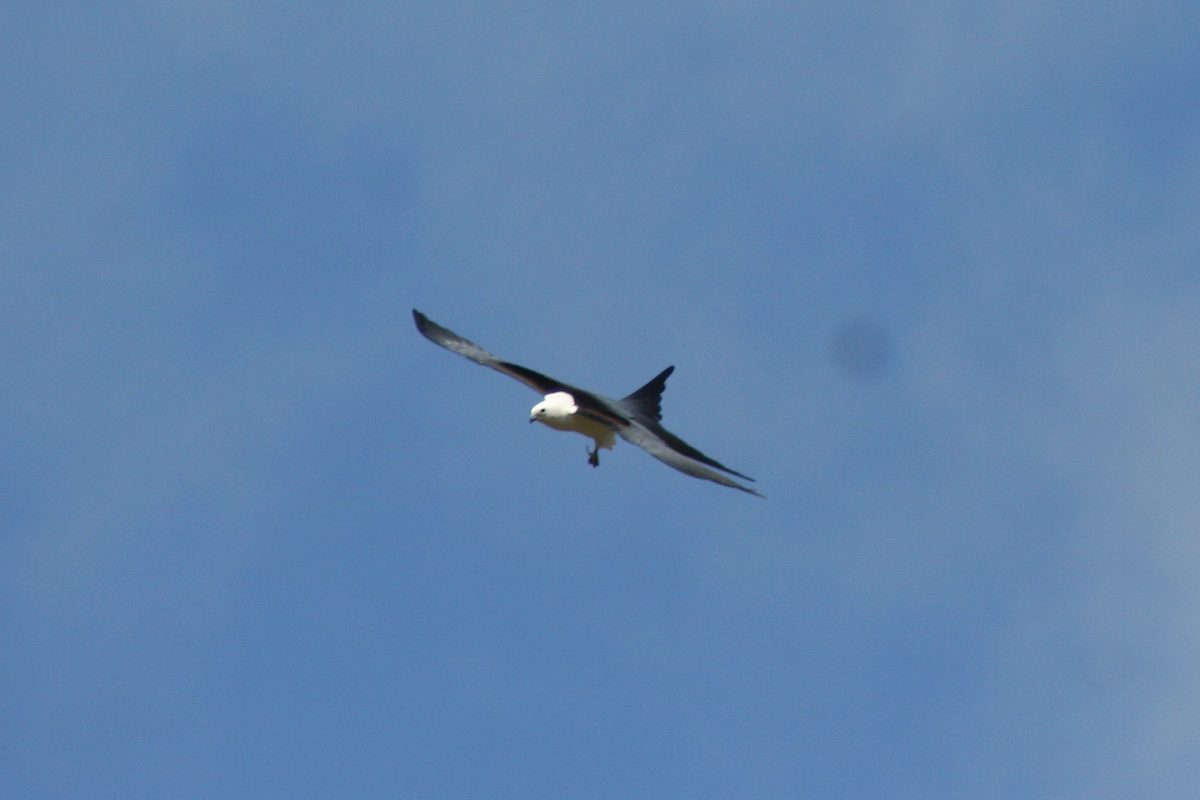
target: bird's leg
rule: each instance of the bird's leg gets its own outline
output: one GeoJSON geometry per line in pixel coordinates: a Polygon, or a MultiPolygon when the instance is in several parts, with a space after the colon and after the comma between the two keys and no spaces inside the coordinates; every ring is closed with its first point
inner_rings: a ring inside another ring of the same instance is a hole
{"type": "Polygon", "coordinates": [[[591,449],[587,450],[589,456],[588,463],[594,467],[599,466],[599,446],[597,445],[594,450],[591,449]]]}

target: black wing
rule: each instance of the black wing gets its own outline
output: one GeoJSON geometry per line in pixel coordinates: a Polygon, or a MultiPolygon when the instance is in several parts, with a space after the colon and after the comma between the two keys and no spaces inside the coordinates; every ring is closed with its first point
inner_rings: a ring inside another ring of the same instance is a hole
{"type": "Polygon", "coordinates": [[[698,478],[705,479],[761,497],[765,496],[752,489],[741,485],[705,464],[711,465],[749,480],[753,480],[727,469],[716,462],[706,457],[654,423],[652,429],[643,418],[618,431],[620,436],[631,443],[638,446],[660,461],[684,473],[698,478]],[[679,445],[686,449],[686,453],[679,449],[679,445]]]}
{"type": "Polygon", "coordinates": [[[581,413],[618,430],[630,424],[630,420],[613,402],[594,394],[561,382],[530,369],[504,361],[470,341],[435,323],[413,308],[413,317],[419,332],[434,343],[463,356],[477,363],[494,369],[516,379],[544,395],[560,391],[566,392],[572,396],[581,413]]]}
{"type": "Polygon", "coordinates": [[[673,434],[668,431],[656,422],[652,420],[639,420],[639,422],[647,428],[650,433],[657,437],[673,450],[686,457],[749,481],[754,481],[754,479],[737,472],[708,457],[673,434]]]}
{"type": "Polygon", "coordinates": [[[755,480],[730,469],[705,455],[662,427],[659,423],[662,419],[661,406],[661,396],[665,388],[666,379],[672,374],[675,367],[671,366],[633,393],[617,402],[622,406],[655,437],[671,449],[683,456],[747,480],[755,480]]]}

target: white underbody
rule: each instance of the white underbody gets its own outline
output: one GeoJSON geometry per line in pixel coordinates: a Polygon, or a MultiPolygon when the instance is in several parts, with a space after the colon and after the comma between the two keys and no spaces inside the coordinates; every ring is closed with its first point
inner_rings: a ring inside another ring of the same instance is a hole
{"type": "Polygon", "coordinates": [[[530,418],[557,430],[579,433],[594,440],[597,448],[611,449],[615,443],[615,435],[610,427],[578,413],[578,408],[572,396],[566,392],[555,392],[545,396],[544,400],[533,407],[530,418]]]}

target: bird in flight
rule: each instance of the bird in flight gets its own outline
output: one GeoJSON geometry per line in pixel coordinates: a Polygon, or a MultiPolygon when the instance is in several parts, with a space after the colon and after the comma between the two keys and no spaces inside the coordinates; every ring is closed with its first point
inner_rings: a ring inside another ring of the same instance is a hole
{"type": "Polygon", "coordinates": [[[544,395],[544,399],[531,409],[530,422],[540,422],[557,430],[576,432],[594,440],[595,448],[587,452],[592,467],[599,466],[599,449],[612,449],[617,435],[679,471],[762,497],[757,491],[741,485],[722,473],[727,473],[749,481],[753,479],[732,470],[705,455],[661,427],[661,397],[667,377],[675,370],[670,366],[641,388],[621,400],[615,400],[571,386],[529,369],[503,360],[475,344],[436,324],[414,308],[413,315],[418,331],[434,343],[476,362],[513,377],[544,395]]]}

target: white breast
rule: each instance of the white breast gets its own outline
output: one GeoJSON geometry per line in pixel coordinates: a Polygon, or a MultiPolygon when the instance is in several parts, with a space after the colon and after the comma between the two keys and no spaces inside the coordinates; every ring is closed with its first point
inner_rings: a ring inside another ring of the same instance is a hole
{"type": "Polygon", "coordinates": [[[611,449],[615,441],[614,433],[609,427],[578,413],[578,408],[572,395],[566,392],[555,392],[545,396],[542,402],[534,406],[531,413],[537,420],[557,430],[579,433],[593,439],[599,447],[611,449]],[[539,408],[543,413],[538,415],[539,408]]]}

